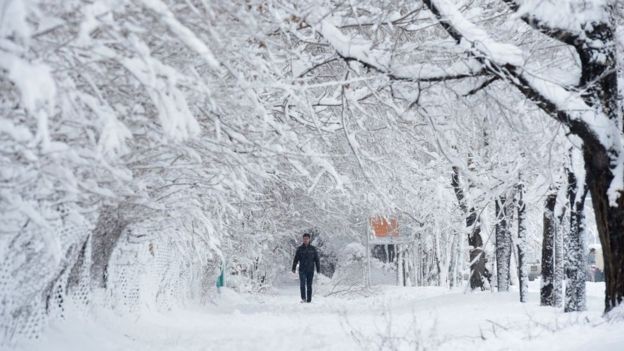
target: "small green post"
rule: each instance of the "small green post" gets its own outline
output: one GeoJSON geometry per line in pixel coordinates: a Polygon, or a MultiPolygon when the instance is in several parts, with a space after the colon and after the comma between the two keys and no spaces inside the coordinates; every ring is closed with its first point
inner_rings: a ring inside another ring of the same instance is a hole
{"type": "Polygon", "coordinates": [[[219,288],[220,288],[224,286],[224,272],[223,265],[220,270],[220,274],[217,279],[216,282],[216,287],[219,288]]]}

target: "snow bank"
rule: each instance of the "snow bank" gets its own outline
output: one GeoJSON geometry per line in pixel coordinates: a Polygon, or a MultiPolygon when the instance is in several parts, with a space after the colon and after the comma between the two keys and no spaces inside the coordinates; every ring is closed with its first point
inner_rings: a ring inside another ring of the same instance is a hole
{"type": "MultiPolygon", "coordinates": [[[[391,286],[377,286],[368,297],[350,296],[314,297],[312,304],[299,304],[298,285],[279,288],[271,295],[238,294],[225,288],[213,304],[187,309],[179,309],[166,313],[147,312],[136,318],[120,316],[105,310],[96,310],[90,317],[73,318],[57,323],[36,343],[20,346],[19,351],[37,350],[43,345],[49,351],[78,349],[103,350],[119,349],[130,350],[306,350],[312,349],[333,350],[412,350],[417,349],[440,350],[580,350],[590,348],[594,350],[612,350],[624,341],[622,321],[607,323],[601,316],[602,296],[589,296],[589,312],[565,313],[552,308],[539,306],[538,294],[532,293],[528,304],[518,303],[517,293],[495,293],[485,292],[464,294],[462,289],[452,290],[437,287],[403,288],[391,286]]],[[[588,291],[603,289],[604,283],[592,283],[588,291]]],[[[532,282],[532,290],[539,284],[532,282]]]]}

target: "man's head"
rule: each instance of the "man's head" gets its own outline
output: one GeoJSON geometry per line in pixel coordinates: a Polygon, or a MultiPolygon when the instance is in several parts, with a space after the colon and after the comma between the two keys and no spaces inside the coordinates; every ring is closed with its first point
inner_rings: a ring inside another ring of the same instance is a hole
{"type": "Polygon", "coordinates": [[[304,233],[303,236],[303,241],[304,245],[308,245],[310,241],[310,234],[308,233],[304,233]]]}

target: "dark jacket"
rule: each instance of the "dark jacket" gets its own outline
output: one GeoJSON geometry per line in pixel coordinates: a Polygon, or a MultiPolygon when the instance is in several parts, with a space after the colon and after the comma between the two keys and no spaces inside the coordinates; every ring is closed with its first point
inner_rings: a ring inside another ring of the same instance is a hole
{"type": "Polygon", "coordinates": [[[298,262],[299,264],[299,270],[305,272],[313,272],[315,265],[317,273],[320,272],[320,262],[318,252],[314,246],[310,245],[302,245],[297,248],[292,267],[292,270],[295,271],[298,262]]]}

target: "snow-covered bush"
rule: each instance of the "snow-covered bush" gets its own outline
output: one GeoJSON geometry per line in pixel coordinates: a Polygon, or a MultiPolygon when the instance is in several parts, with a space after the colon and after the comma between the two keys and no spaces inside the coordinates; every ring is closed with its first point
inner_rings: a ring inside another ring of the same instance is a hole
{"type": "Polygon", "coordinates": [[[336,289],[343,289],[355,286],[362,286],[365,284],[366,260],[366,248],[361,244],[357,242],[353,242],[346,245],[339,255],[340,258],[337,264],[336,270],[332,279],[332,284],[336,286],[336,289]]]}

